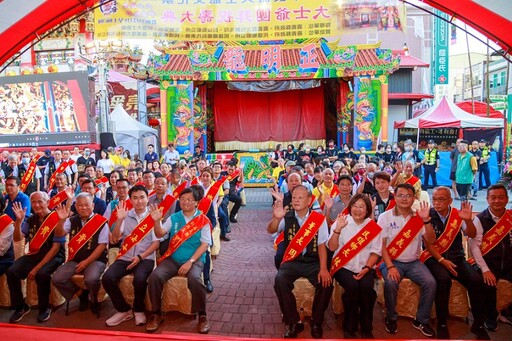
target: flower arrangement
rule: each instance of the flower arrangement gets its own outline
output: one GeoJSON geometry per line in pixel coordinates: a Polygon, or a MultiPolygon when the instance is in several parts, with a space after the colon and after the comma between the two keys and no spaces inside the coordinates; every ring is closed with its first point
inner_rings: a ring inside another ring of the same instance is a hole
{"type": "Polygon", "coordinates": [[[499,181],[499,183],[503,184],[507,189],[512,190],[512,159],[504,165],[504,170],[499,181]]]}

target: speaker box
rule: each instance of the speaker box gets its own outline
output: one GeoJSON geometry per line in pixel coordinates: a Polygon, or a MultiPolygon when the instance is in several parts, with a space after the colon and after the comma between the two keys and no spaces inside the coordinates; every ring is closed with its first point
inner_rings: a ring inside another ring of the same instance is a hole
{"type": "Polygon", "coordinates": [[[101,149],[105,149],[105,150],[109,147],[116,147],[116,145],[114,139],[113,134],[109,132],[104,132],[106,133],[100,133],[100,141],[101,149]]]}

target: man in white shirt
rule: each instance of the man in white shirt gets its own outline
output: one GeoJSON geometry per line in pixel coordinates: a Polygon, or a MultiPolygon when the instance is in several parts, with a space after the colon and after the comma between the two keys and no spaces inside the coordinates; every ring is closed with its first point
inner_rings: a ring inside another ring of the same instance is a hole
{"type": "Polygon", "coordinates": [[[174,165],[180,160],[180,156],[178,151],[175,149],[173,144],[171,143],[170,143],[167,148],[163,156],[164,160],[164,163],[171,164],[169,165],[174,165]]]}
{"type": "Polygon", "coordinates": [[[395,190],[396,207],[379,215],[378,223],[382,228],[383,245],[382,250],[383,261],[380,270],[385,281],[384,290],[386,309],[386,315],[385,328],[388,333],[393,334],[397,333],[397,325],[396,321],[398,317],[396,307],[399,284],[405,276],[420,286],[421,294],[418,311],[412,325],[426,336],[431,337],[436,334],[429,324],[432,306],[434,302],[436,290],[436,282],[429,270],[419,259],[423,239],[430,243],[434,242],[436,237],[430,220],[428,203],[422,202],[419,209],[416,213],[411,209],[415,198],[415,188],[409,184],[399,184],[395,190]],[[413,232],[421,227],[417,225],[423,225],[417,233],[413,232]]]}

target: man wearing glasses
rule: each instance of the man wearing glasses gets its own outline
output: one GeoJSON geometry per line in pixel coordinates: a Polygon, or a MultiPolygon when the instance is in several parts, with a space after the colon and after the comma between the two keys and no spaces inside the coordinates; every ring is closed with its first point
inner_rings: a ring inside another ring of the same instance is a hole
{"type": "Polygon", "coordinates": [[[437,239],[434,244],[426,243],[427,251],[423,252],[420,258],[429,269],[436,281],[437,285],[435,302],[437,319],[437,336],[441,339],[450,339],[447,325],[449,296],[453,278],[458,280],[468,291],[472,309],[474,320],[471,330],[479,339],[489,339],[484,327],[485,312],[484,307],[483,287],[484,283],[482,277],[466,260],[463,245],[463,233],[473,239],[476,235],[476,227],[471,223],[472,217],[472,205],[467,202],[463,202],[459,211],[452,206],[451,190],[447,187],[441,186],[434,189],[432,197],[433,206],[430,210],[430,219],[437,239]]]}
{"type": "Polygon", "coordinates": [[[396,306],[399,285],[404,276],[420,286],[421,294],[418,310],[412,325],[426,336],[431,337],[436,334],[429,324],[430,315],[436,292],[436,282],[426,266],[419,261],[422,242],[431,243],[435,242],[435,235],[431,222],[429,211],[429,204],[421,201],[419,210],[415,212],[412,208],[415,198],[415,187],[407,183],[396,186],[395,193],[396,205],[394,209],[385,212],[379,215],[378,223],[382,228],[383,245],[382,250],[383,261],[380,267],[385,282],[384,287],[384,293],[386,308],[385,330],[391,334],[397,333],[397,320],[398,316],[396,306]]]}

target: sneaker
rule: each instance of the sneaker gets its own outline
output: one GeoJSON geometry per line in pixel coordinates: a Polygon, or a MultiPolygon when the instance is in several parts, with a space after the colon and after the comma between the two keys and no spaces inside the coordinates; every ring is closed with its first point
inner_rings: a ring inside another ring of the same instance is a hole
{"type": "Polygon", "coordinates": [[[9,320],[9,323],[16,323],[20,322],[23,318],[25,316],[30,313],[30,309],[28,306],[25,306],[21,309],[17,309],[12,315],[9,320]]]}
{"type": "Polygon", "coordinates": [[[123,312],[119,312],[115,313],[112,317],[107,320],[106,321],[106,325],[110,327],[116,326],[122,323],[122,322],[127,321],[133,318],[133,313],[130,309],[129,311],[123,312]]]}
{"type": "Polygon", "coordinates": [[[134,313],[135,319],[135,325],[139,326],[144,325],[145,325],[147,321],[146,316],[144,312],[136,312],[134,313]]]}
{"type": "Polygon", "coordinates": [[[435,336],[435,332],[434,331],[430,326],[429,324],[423,324],[416,320],[413,320],[412,326],[417,329],[421,331],[423,335],[428,336],[426,337],[431,337],[435,336]]]}
{"type": "Polygon", "coordinates": [[[44,310],[39,312],[37,319],[37,322],[40,323],[48,321],[51,315],[51,308],[47,308],[44,310]]]}
{"type": "Polygon", "coordinates": [[[498,325],[497,321],[487,319],[484,323],[484,327],[488,330],[492,332],[494,332],[498,330],[498,325]]]}
{"type": "Polygon", "coordinates": [[[397,321],[395,320],[387,319],[386,317],[385,324],[385,328],[386,332],[390,333],[391,334],[396,334],[397,332],[397,321]]]}
{"type": "Polygon", "coordinates": [[[158,329],[160,325],[163,321],[161,314],[153,314],[151,315],[146,327],[146,331],[150,333],[154,332],[158,329]]]}

